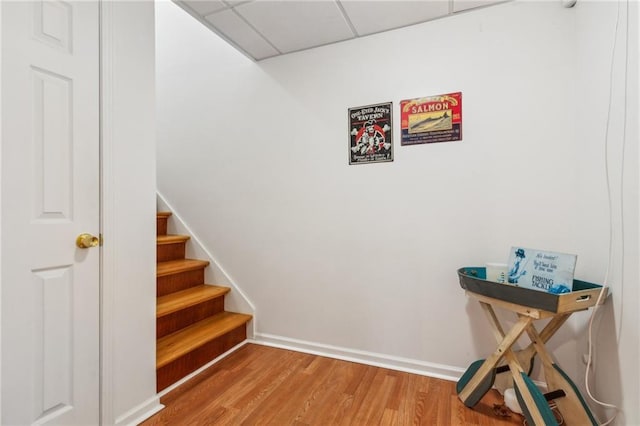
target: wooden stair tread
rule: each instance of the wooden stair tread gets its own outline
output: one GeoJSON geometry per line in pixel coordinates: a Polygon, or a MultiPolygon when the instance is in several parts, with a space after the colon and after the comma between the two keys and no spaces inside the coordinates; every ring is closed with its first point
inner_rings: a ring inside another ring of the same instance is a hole
{"type": "Polygon", "coordinates": [[[229,292],[231,288],[212,285],[200,285],[163,296],[157,298],[157,304],[156,315],[158,318],[198,304],[205,301],[223,296],[229,292]]]}
{"type": "Polygon", "coordinates": [[[228,312],[222,312],[162,338],[157,341],[157,354],[156,369],[159,369],[187,354],[197,348],[219,337],[236,328],[245,324],[252,319],[251,315],[228,312]]]}
{"type": "Polygon", "coordinates": [[[168,211],[165,211],[161,212],[157,212],[157,216],[160,217],[170,217],[172,214],[173,213],[168,211]]]}
{"type": "Polygon", "coordinates": [[[191,238],[189,235],[165,234],[166,235],[158,235],[157,238],[157,245],[169,244],[186,242],[187,241],[191,238]]]}
{"type": "Polygon", "coordinates": [[[157,277],[169,275],[176,273],[185,272],[200,269],[208,266],[210,262],[201,260],[193,259],[180,259],[178,260],[174,260],[162,262],[157,262],[157,277]]]}

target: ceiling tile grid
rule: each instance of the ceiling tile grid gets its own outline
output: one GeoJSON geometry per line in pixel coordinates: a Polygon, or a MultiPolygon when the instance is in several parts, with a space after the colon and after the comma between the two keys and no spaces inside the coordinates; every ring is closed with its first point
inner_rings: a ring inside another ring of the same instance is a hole
{"type": "Polygon", "coordinates": [[[247,56],[257,61],[271,57],[351,39],[441,18],[472,9],[506,2],[512,0],[173,0],[182,8],[247,56]]]}
{"type": "Polygon", "coordinates": [[[419,23],[442,17],[448,15],[450,4],[449,0],[431,1],[420,1],[411,0],[407,1],[342,1],[341,3],[348,17],[351,21],[359,36],[363,36],[419,23]]]}
{"type": "Polygon", "coordinates": [[[204,1],[200,0],[195,0],[191,1],[186,1],[183,3],[192,9],[200,16],[205,16],[211,13],[228,8],[227,4],[220,0],[208,0],[204,1]]]}
{"type": "Polygon", "coordinates": [[[215,27],[220,34],[251,56],[253,59],[258,60],[278,55],[282,52],[279,51],[255,30],[250,26],[236,13],[231,8],[206,16],[205,20],[215,27]]]}
{"type": "Polygon", "coordinates": [[[280,1],[254,1],[237,6],[235,10],[243,17],[279,50],[284,53],[305,49],[311,46],[317,46],[353,38],[355,35],[351,30],[342,12],[335,1],[300,0],[296,1],[278,0],[280,1]]]}

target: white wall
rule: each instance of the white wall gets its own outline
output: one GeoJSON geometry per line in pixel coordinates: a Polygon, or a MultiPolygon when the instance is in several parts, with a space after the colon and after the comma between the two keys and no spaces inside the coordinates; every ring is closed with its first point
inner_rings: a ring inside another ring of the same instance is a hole
{"type": "MultiPolygon", "coordinates": [[[[2,233],[2,201],[0,196],[0,258],[2,258],[2,240],[3,242],[2,233]]],[[[2,104],[0,101],[0,147],[3,146],[2,134],[2,104]]],[[[0,149],[0,189],[2,186],[2,182],[1,178],[2,174],[2,149],[0,149]]],[[[2,316],[1,308],[2,304],[2,280],[0,279],[0,319],[2,316]]],[[[0,329],[0,367],[2,364],[2,345],[1,326],[0,329]]],[[[0,22],[2,22],[2,7],[0,7],[0,22]]],[[[2,44],[2,31],[0,31],[0,47],[2,44]]],[[[0,65],[0,81],[2,81],[2,68],[0,65]]],[[[0,83],[0,99],[2,99],[2,86],[0,83]]],[[[2,404],[0,404],[0,420],[2,417],[2,404]]],[[[2,264],[0,261],[0,277],[2,276],[2,264]]],[[[0,368],[0,385],[2,382],[2,376],[1,372],[2,368],[0,368]]],[[[0,386],[0,401],[2,401],[2,392],[1,390],[2,386],[0,386]]],[[[0,64],[2,64],[2,52],[0,52],[0,64]]]]}
{"type": "Polygon", "coordinates": [[[103,233],[104,237],[103,258],[103,336],[103,424],[131,424],[161,408],[156,396],[155,363],[155,136],[155,41],[154,2],[103,2],[103,126],[103,233]]]}
{"type": "MultiPolygon", "coordinates": [[[[577,190],[580,194],[578,209],[582,222],[608,228],[608,211],[605,207],[603,170],[606,154],[608,158],[610,182],[612,193],[613,234],[612,247],[613,255],[608,281],[613,293],[608,304],[601,311],[594,327],[594,335],[598,337],[595,354],[596,372],[591,388],[595,388],[595,396],[606,402],[613,402],[625,408],[616,424],[640,424],[640,409],[637,403],[640,398],[640,369],[636,366],[640,353],[638,302],[640,295],[638,288],[638,102],[638,14],[637,2],[629,3],[628,21],[626,3],[584,1],[576,7],[577,28],[577,72],[574,77],[579,88],[576,112],[577,117],[576,138],[583,147],[578,173],[580,184],[577,190]],[[608,135],[605,142],[607,112],[609,108],[610,81],[611,85],[611,110],[608,135]],[[625,57],[629,55],[627,71],[629,82],[625,86],[625,57]],[[604,206],[596,210],[595,205],[604,206]],[[625,112],[627,123],[625,131],[625,112]]],[[[596,245],[587,229],[576,236],[583,245],[596,245]]],[[[599,263],[585,265],[585,270],[596,272],[599,263]]],[[[580,347],[585,347],[585,334],[580,334],[580,347]]],[[[614,413],[609,410],[604,413],[609,417],[614,413]]],[[[607,241],[598,243],[606,247],[607,241]]]]}
{"type": "MultiPolygon", "coordinates": [[[[393,364],[399,357],[432,372],[438,369],[451,376],[494,349],[493,338],[477,303],[466,299],[454,273],[459,267],[506,259],[510,245],[519,245],[578,254],[577,277],[591,282],[603,283],[608,261],[608,209],[602,152],[608,84],[607,70],[615,20],[615,5],[579,5],[566,10],[557,2],[512,2],[408,28],[252,64],[171,3],[157,6],[158,188],[256,306],[257,338],[362,355],[375,354],[393,364]],[[462,90],[463,94],[463,142],[403,147],[399,143],[399,100],[462,90]],[[396,121],[394,163],[347,166],[347,108],[385,101],[393,101],[396,121]],[[594,63],[583,78],[584,62],[594,63]]],[[[549,344],[561,364],[580,386],[588,313],[577,313],[549,344]]],[[[628,257],[637,256],[637,131],[628,146],[629,161],[624,168],[632,182],[625,189],[627,207],[628,257]]],[[[599,331],[621,322],[637,358],[637,314],[628,307],[622,313],[621,297],[604,309],[599,331]]],[[[601,389],[618,402],[638,400],[637,384],[622,379],[607,381],[601,389]]],[[[599,347],[597,356],[614,364],[609,367],[638,374],[638,366],[614,347],[599,347]]],[[[637,263],[626,262],[626,282],[610,282],[616,295],[623,284],[636,302],[637,263]]],[[[640,423],[637,408],[627,403],[627,424],[640,423]]],[[[610,172],[620,174],[620,162],[610,159],[610,172]]],[[[619,234],[619,215],[613,221],[619,234]]]]}

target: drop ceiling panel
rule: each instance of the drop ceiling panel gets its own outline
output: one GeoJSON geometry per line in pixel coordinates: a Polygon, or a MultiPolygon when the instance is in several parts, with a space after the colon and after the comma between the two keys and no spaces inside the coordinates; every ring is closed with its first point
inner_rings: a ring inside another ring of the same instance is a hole
{"type": "Polygon", "coordinates": [[[202,16],[227,8],[227,5],[220,0],[185,0],[180,3],[184,3],[199,15],[202,16]]]}
{"type": "Polygon", "coordinates": [[[345,40],[428,21],[472,9],[507,2],[512,0],[173,0],[180,6],[213,31],[221,35],[237,48],[256,60],[345,40]]]}
{"type": "Polygon", "coordinates": [[[366,35],[427,21],[444,16],[449,14],[449,0],[429,1],[365,1],[343,0],[341,3],[352,24],[359,35],[366,35]]]}
{"type": "Polygon", "coordinates": [[[277,0],[279,1],[255,1],[237,6],[235,10],[279,50],[284,53],[290,52],[353,38],[354,35],[336,2],[311,0],[297,1],[277,0]]]}
{"type": "Polygon", "coordinates": [[[275,49],[266,41],[252,28],[245,22],[230,8],[221,12],[208,15],[205,19],[210,23],[223,35],[255,59],[258,60],[277,55],[280,53],[275,49]]]}
{"type": "Polygon", "coordinates": [[[481,7],[504,2],[507,0],[453,0],[453,12],[458,12],[479,7],[481,7]]]}

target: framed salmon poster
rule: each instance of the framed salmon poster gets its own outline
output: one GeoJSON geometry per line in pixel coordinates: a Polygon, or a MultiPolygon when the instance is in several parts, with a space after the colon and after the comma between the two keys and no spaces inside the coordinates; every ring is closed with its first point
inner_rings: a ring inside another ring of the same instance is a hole
{"type": "Polygon", "coordinates": [[[462,92],[446,94],[400,101],[401,121],[401,145],[408,145],[456,141],[462,140],[462,92]]]}
{"type": "Polygon", "coordinates": [[[348,108],[348,116],[350,141],[349,150],[349,164],[363,164],[393,161],[392,124],[392,102],[384,103],[352,108],[348,108]]]}

